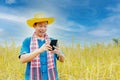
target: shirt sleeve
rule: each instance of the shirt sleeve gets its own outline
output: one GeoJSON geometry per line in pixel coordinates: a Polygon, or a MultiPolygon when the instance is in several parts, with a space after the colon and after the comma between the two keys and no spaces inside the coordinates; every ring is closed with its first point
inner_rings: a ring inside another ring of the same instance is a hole
{"type": "Polygon", "coordinates": [[[20,51],[19,59],[21,55],[24,54],[30,53],[30,38],[27,38],[23,41],[20,51]]]}

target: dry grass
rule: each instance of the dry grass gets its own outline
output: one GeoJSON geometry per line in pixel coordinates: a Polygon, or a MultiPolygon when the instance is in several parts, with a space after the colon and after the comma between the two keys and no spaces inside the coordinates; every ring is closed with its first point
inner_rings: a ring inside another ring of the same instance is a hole
{"type": "MultiPolygon", "coordinates": [[[[95,45],[91,44],[89,47],[85,46],[82,47],[84,48],[80,48],[80,46],[78,43],[75,47],[71,46],[65,46],[67,47],[61,46],[61,47],[66,57],[65,60],[65,62],[63,63],[58,62],[58,68],[60,79],[61,80],[120,80],[120,48],[115,46],[111,44],[106,45],[102,43],[100,44],[96,43],[95,45]]],[[[20,63],[18,58],[19,52],[20,47],[16,47],[13,43],[9,48],[7,45],[4,47],[0,46],[0,80],[23,80],[24,77],[25,65],[20,63]]]]}

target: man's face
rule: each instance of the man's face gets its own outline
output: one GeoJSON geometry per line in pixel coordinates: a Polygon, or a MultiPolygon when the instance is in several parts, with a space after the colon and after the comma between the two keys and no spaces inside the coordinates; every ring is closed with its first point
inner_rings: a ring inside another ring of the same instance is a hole
{"type": "Polygon", "coordinates": [[[45,22],[41,22],[37,23],[35,26],[34,24],[35,31],[37,36],[42,37],[44,36],[47,30],[47,24],[49,23],[45,22]]]}

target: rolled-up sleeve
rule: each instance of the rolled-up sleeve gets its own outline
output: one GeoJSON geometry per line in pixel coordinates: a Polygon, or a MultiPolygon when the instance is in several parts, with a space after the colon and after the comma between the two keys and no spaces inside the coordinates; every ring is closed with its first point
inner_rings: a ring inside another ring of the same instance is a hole
{"type": "Polygon", "coordinates": [[[30,53],[30,38],[26,38],[23,42],[20,50],[19,59],[21,55],[24,54],[30,53]]]}

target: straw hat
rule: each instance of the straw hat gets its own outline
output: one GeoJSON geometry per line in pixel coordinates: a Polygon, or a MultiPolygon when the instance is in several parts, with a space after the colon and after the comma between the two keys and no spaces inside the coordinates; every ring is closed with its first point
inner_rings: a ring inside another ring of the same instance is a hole
{"type": "Polygon", "coordinates": [[[35,13],[34,18],[28,19],[27,22],[28,25],[33,28],[34,23],[38,22],[42,22],[47,21],[49,25],[50,24],[53,23],[55,19],[52,17],[48,17],[50,18],[46,17],[44,16],[46,15],[42,14],[38,13],[40,14],[36,14],[35,13]]]}

